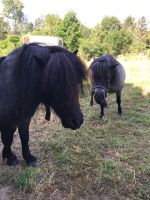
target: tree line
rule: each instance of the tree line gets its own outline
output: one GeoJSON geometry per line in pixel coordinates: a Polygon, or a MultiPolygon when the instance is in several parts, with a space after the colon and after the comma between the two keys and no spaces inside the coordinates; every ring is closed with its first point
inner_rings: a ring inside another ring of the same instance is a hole
{"type": "Polygon", "coordinates": [[[24,4],[19,0],[2,0],[3,7],[3,11],[0,17],[0,56],[8,54],[12,49],[21,45],[22,43],[22,36],[26,34],[36,35],[40,35],[57,36],[63,38],[65,47],[72,51],[78,50],[80,54],[87,59],[99,56],[108,53],[115,55],[131,53],[149,52],[150,44],[150,32],[148,28],[148,23],[147,18],[143,16],[137,20],[133,17],[131,15],[126,17],[122,23],[117,17],[113,16],[104,16],[102,20],[93,28],[89,28],[82,24],[74,11],[68,11],[62,20],[58,15],[53,14],[49,14],[43,17],[37,18],[34,23],[29,22],[27,18],[23,12],[24,4]]]}

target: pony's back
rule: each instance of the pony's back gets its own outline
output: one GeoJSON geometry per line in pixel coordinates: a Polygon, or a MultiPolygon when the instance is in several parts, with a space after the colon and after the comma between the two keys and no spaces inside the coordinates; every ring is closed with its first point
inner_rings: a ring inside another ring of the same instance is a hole
{"type": "Polygon", "coordinates": [[[110,85],[109,91],[107,92],[113,93],[111,92],[121,91],[124,85],[125,79],[125,71],[122,65],[120,64],[116,66],[111,74],[110,85]]]}

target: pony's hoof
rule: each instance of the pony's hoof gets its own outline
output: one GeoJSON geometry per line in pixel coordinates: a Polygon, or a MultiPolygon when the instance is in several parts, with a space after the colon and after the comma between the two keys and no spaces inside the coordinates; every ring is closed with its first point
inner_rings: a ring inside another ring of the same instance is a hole
{"type": "Polygon", "coordinates": [[[104,120],[104,114],[103,116],[99,116],[100,121],[101,120],[104,120]]]}
{"type": "Polygon", "coordinates": [[[118,112],[119,117],[120,116],[123,116],[123,112],[118,112]]]}
{"type": "Polygon", "coordinates": [[[90,102],[90,106],[93,106],[93,104],[94,103],[90,102]]]}
{"type": "Polygon", "coordinates": [[[8,159],[7,157],[7,162],[5,163],[9,166],[15,166],[19,164],[19,161],[15,155],[11,155],[8,159]]]}
{"type": "Polygon", "coordinates": [[[37,160],[35,156],[31,155],[30,156],[28,159],[27,161],[26,159],[26,165],[32,167],[36,167],[37,165],[37,160]]]}
{"type": "Polygon", "coordinates": [[[33,168],[37,167],[37,162],[35,160],[34,162],[30,162],[26,165],[29,167],[33,167],[33,168]]]}

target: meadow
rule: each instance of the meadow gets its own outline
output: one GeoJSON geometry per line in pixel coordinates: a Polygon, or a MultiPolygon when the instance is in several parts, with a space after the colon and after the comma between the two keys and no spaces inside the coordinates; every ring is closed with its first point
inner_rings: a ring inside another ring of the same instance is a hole
{"type": "MultiPolygon", "coordinates": [[[[150,199],[150,61],[143,56],[128,58],[120,57],[119,61],[124,65],[126,73],[126,82],[123,90],[122,97],[123,110],[124,114],[122,117],[117,116],[117,106],[115,102],[115,95],[108,95],[108,108],[105,112],[105,119],[100,121],[98,117],[100,109],[98,105],[90,106],[90,92],[87,87],[85,95],[80,97],[80,101],[85,120],[81,128],[74,131],[68,129],[64,129],[59,121],[45,122],[44,117],[45,113],[39,109],[33,119],[30,129],[30,144],[31,152],[37,156],[38,160],[38,164],[37,168],[26,167],[21,155],[21,147],[19,137],[17,132],[14,139],[13,148],[21,162],[15,167],[9,167],[5,165],[4,161],[0,160],[0,199],[3,200],[86,200],[146,200],[150,199]]],[[[2,149],[2,145],[0,141],[0,150],[2,149]]]]}

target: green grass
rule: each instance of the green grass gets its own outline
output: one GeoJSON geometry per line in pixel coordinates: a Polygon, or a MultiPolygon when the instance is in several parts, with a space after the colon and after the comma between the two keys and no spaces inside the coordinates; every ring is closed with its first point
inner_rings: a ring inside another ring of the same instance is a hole
{"type": "Polygon", "coordinates": [[[32,191],[32,190],[37,184],[37,178],[40,174],[40,169],[36,168],[36,169],[30,167],[26,167],[26,168],[22,170],[17,173],[14,179],[15,184],[18,188],[23,189],[28,192],[31,191],[32,191]]]}
{"type": "MultiPolygon", "coordinates": [[[[1,165],[0,180],[0,188],[4,185],[12,185],[12,199],[19,200],[32,199],[36,200],[55,199],[70,199],[74,200],[83,199],[103,199],[120,200],[130,199],[135,200],[150,199],[150,158],[149,154],[150,150],[150,94],[147,90],[147,85],[143,85],[143,81],[137,70],[138,66],[133,65],[127,69],[127,80],[123,91],[122,98],[124,115],[121,117],[117,116],[117,108],[114,94],[108,97],[109,108],[105,110],[105,117],[104,121],[99,121],[99,106],[94,104],[93,108],[89,106],[90,98],[88,90],[85,96],[80,99],[81,105],[85,118],[84,123],[80,129],[73,131],[63,128],[61,124],[52,122],[48,123],[44,123],[44,114],[39,110],[35,117],[32,121],[30,146],[33,153],[38,159],[38,167],[35,169],[25,167],[23,163],[16,167],[5,167],[5,165],[1,165]],[[128,73],[133,79],[129,80],[128,73]]],[[[21,159],[20,142],[14,145],[14,150],[21,159]]],[[[150,87],[150,77],[146,82],[150,87]]],[[[143,66],[143,70],[150,70],[143,66]]]]}
{"type": "Polygon", "coordinates": [[[7,183],[8,180],[11,179],[11,178],[13,175],[11,171],[7,170],[3,170],[0,174],[0,183],[1,185],[7,183]]]}

